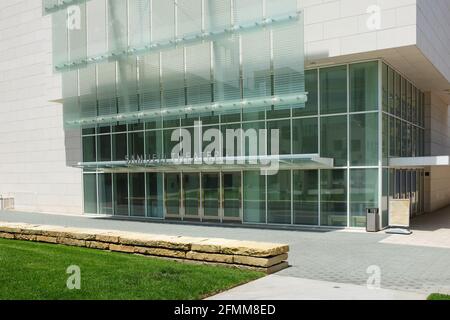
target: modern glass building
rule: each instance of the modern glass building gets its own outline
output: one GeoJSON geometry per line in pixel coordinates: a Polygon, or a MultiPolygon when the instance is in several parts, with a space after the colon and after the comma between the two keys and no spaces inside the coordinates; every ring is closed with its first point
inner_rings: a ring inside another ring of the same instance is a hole
{"type": "Polygon", "coordinates": [[[362,59],[349,62],[305,67],[304,12],[297,9],[297,0],[132,0],[44,1],[44,13],[53,15],[53,51],[55,72],[62,73],[64,122],[66,130],[79,130],[82,142],[82,154],[76,166],[83,169],[84,213],[136,218],[291,226],[366,227],[366,208],[380,208],[382,227],[388,226],[388,199],[411,199],[412,215],[424,213],[424,166],[392,166],[391,158],[425,157],[425,95],[414,83],[383,59],[362,59]],[[193,140],[188,145],[201,144],[200,160],[209,156],[203,151],[212,142],[197,134],[213,128],[225,134],[214,151],[220,157],[232,157],[227,146],[231,144],[245,160],[236,163],[174,162],[171,154],[178,144],[183,146],[186,141],[173,139],[174,132],[190,132],[193,140]],[[272,129],[278,129],[279,171],[275,174],[261,174],[261,165],[251,164],[248,157],[254,142],[248,134],[235,135],[228,141],[227,130],[267,129],[264,146],[258,141],[258,156],[271,157],[272,129]]]}

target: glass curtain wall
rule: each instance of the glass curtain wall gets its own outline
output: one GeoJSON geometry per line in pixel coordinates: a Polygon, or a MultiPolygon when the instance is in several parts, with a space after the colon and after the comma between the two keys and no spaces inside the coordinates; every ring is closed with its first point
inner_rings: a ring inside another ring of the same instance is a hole
{"type": "Polygon", "coordinates": [[[387,64],[382,63],[382,104],[383,150],[382,157],[384,167],[383,172],[383,226],[388,225],[387,213],[390,199],[411,199],[411,214],[414,216],[424,213],[424,173],[422,168],[408,169],[388,169],[388,159],[394,157],[420,157],[425,156],[424,143],[425,127],[424,94],[413,84],[387,64]]]}
{"type": "MultiPolygon", "coordinates": [[[[195,118],[169,119],[156,119],[152,121],[83,129],[83,140],[88,142],[84,148],[87,159],[108,159],[110,152],[112,160],[141,155],[146,158],[166,158],[175,144],[170,138],[174,130],[186,130],[193,132],[195,119],[203,122],[204,129],[216,128],[225,133],[227,129],[256,129],[275,128],[280,129],[280,154],[315,154],[334,159],[334,168],[329,170],[283,170],[274,176],[261,176],[259,171],[243,171],[232,180],[225,173],[193,174],[183,178],[180,173],[146,173],[145,186],[146,216],[156,218],[168,216],[180,217],[181,207],[184,215],[198,218],[201,206],[213,221],[218,219],[221,210],[231,218],[239,218],[245,223],[295,225],[317,225],[331,227],[360,227],[365,225],[365,210],[369,207],[380,207],[379,200],[386,192],[380,193],[378,157],[380,145],[379,137],[378,84],[378,69],[382,66],[377,60],[340,66],[307,70],[305,74],[309,99],[304,108],[260,111],[255,114],[240,112],[223,115],[202,115],[195,118]],[[240,218],[239,197],[240,193],[242,198],[242,217],[240,218]],[[330,79],[339,79],[339,86],[332,84],[330,79]]],[[[130,173],[129,199],[131,211],[136,203],[134,180],[130,173]]],[[[250,146],[248,137],[236,136],[234,140],[235,151],[240,144],[247,152],[250,146]]],[[[382,121],[383,128],[391,130],[393,122],[382,121]]],[[[383,150],[395,150],[397,146],[386,145],[383,138],[383,150]]],[[[225,155],[227,142],[224,138],[220,143],[225,155]]],[[[124,198],[120,193],[113,196],[115,203],[124,198]]],[[[392,137],[382,130],[382,137],[392,137]]],[[[384,112],[384,119],[390,115],[384,112]]],[[[115,186],[114,192],[120,192],[115,186]]],[[[401,102],[401,94],[397,100],[401,102]]]]}

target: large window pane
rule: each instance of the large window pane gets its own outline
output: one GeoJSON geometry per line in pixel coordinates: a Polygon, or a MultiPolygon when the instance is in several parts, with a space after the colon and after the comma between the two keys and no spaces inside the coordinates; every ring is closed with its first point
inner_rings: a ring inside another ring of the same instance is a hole
{"type": "Polygon", "coordinates": [[[174,173],[167,173],[163,176],[165,176],[165,206],[167,214],[173,216],[180,216],[181,194],[181,179],[180,174],[174,173]]]}
{"type": "Polygon", "coordinates": [[[130,173],[130,215],[137,217],[145,217],[145,173],[130,173]]]}
{"type": "Polygon", "coordinates": [[[269,153],[272,149],[272,130],[279,130],[279,137],[278,141],[274,141],[278,143],[279,150],[279,154],[282,155],[291,154],[291,133],[290,120],[279,120],[277,121],[271,121],[267,122],[268,133],[271,137],[268,142],[269,148],[269,153]]]}
{"type": "Polygon", "coordinates": [[[316,115],[318,110],[318,99],[319,101],[318,93],[319,95],[318,88],[318,73],[317,69],[312,69],[314,70],[309,70],[305,71],[305,90],[308,94],[308,100],[306,104],[305,103],[305,108],[293,108],[293,116],[297,116],[316,115]]]}
{"type": "Polygon", "coordinates": [[[389,121],[389,117],[387,114],[383,114],[382,117],[382,160],[383,166],[387,166],[388,165],[389,153],[390,133],[389,121]]]}
{"type": "Polygon", "coordinates": [[[97,187],[96,174],[84,174],[84,209],[84,213],[91,214],[96,214],[97,212],[97,187]]]}
{"type": "Polygon", "coordinates": [[[384,62],[382,65],[382,110],[386,112],[390,111],[388,109],[388,81],[389,83],[388,76],[388,67],[384,62]]]}
{"type": "Polygon", "coordinates": [[[215,173],[210,173],[206,174],[202,174],[203,203],[204,215],[206,219],[211,218],[216,219],[219,217],[220,199],[220,178],[219,174],[215,173]]]}
{"type": "Polygon", "coordinates": [[[351,151],[351,166],[370,166],[378,164],[378,113],[372,113],[370,114],[362,114],[352,115],[350,118],[351,151]]]}
{"type": "Polygon", "coordinates": [[[366,227],[366,208],[378,208],[378,169],[352,169],[350,173],[350,223],[352,227],[366,227]]]}
{"type": "Polygon", "coordinates": [[[147,216],[154,218],[164,218],[163,188],[163,173],[147,173],[147,179],[146,177],[147,187],[147,216]]]}
{"type": "Polygon", "coordinates": [[[279,224],[291,224],[291,171],[280,171],[275,175],[271,175],[267,176],[267,183],[268,223],[279,224]]]}
{"type": "Polygon", "coordinates": [[[83,137],[83,162],[96,162],[96,145],[95,136],[87,136],[83,137]]]}
{"type": "Polygon", "coordinates": [[[318,153],[318,118],[306,118],[304,119],[297,119],[293,120],[293,124],[292,128],[293,132],[292,142],[293,146],[293,154],[313,154],[318,153]]]}
{"type": "Polygon", "coordinates": [[[338,66],[340,67],[325,68],[320,70],[320,92],[321,114],[343,113],[347,112],[347,66],[338,66]]]}
{"type": "Polygon", "coordinates": [[[312,170],[310,171],[293,171],[293,198],[294,224],[303,225],[318,225],[318,170],[312,170]]]}
{"type": "Polygon", "coordinates": [[[113,147],[113,161],[125,161],[127,154],[127,134],[123,133],[124,134],[114,134],[112,135],[113,147]]]}
{"type": "Polygon", "coordinates": [[[334,165],[338,167],[347,165],[347,116],[337,116],[333,117],[321,117],[321,156],[323,157],[334,158],[334,165]]]}
{"type": "Polygon", "coordinates": [[[253,223],[266,223],[266,212],[265,189],[265,176],[260,174],[260,171],[248,171],[244,173],[244,222],[253,223]]]}
{"type": "Polygon", "coordinates": [[[350,65],[350,111],[363,111],[376,110],[378,107],[378,62],[373,62],[363,63],[350,65]]]}
{"type": "Polygon", "coordinates": [[[156,159],[161,158],[163,153],[162,140],[162,131],[160,130],[152,130],[154,131],[149,131],[145,132],[146,146],[146,150],[145,154],[148,160],[149,159],[156,159]]]}
{"type": "Polygon", "coordinates": [[[106,135],[101,135],[97,136],[97,151],[98,161],[103,162],[111,161],[111,135],[109,134],[104,134],[106,135]]]}
{"type": "Polygon", "coordinates": [[[199,217],[200,201],[200,173],[184,173],[183,176],[183,196],[185,212],[185,216],[195,217],[199,217]]]}
{"type": "Polygon", "coordinates": [[[123,173],[113,175],[114,205],[114,214],[120,216],[128,216],[128,178],[128,174],[123,173]]]}
{"type": "Polygon", "coordinates": [[[389,67],[388,72],[388,110],[391,114],[395,114],[395,107],[394,109],[395,103],[395,73],[393,69],[389,67]]]}
{"type": "Polygon", "coordinates": [[[347,170],[322,170],[321,173],[321,226],[338,226],[343,227],[347,226],[347,170]]]}
{"type": "Polygon", "coordinates": [[[137,132],[129,133],[129,157],[136,157],[134,158],[140,157],[144,158],[144,133],[143,131],[141,132],[137,132]]]}
{"type": "Polygon", "coordinates": [[[395,73],[395,88],[394,103],[395,115],[401,117],[401,76],[397,73],[395,73]]]}
{"type": "Polygon", "coordinates": [[[113,215],[112,190],[112,174],[108,173],[98,174],[98,178],[99,210],[99,214],[113,215]]]}

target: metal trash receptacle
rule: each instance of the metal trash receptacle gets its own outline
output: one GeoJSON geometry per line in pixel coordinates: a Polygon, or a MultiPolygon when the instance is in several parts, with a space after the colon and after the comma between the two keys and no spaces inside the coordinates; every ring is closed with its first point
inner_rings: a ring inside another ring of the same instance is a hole
{"type": "Polygon", "coordinates": [[[379,232],[380,230],[380,220],[379,209],[377,208],[367,208],[366,211],[366,231],[369,232],[379,232]]]}

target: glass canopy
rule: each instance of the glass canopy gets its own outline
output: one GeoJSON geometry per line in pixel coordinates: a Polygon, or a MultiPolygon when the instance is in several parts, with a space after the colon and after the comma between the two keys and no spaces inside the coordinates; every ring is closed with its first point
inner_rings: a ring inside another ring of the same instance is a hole
{"type": "Polygon", "coordinates": [[[114,171],[125,169],[164,172],[176,170],[187,171],[192,170],[196,172],[220,170],[247,170],[258,169],[262,170],[267,169],[274,168],[274,164],[279,169],[328,169],[333,168],[333,159],[320,157],[318,154],[303,154],[301,155],[276,155],[256,156],[218,157],[207,159],[186,158],[157,159],[130,159],[126,161],[90,162],[79,163],[78,166],[85,169],[96,170],[103,172],[114,171]],[[209,162],[210,164],[204,165],[209,162]]]}

